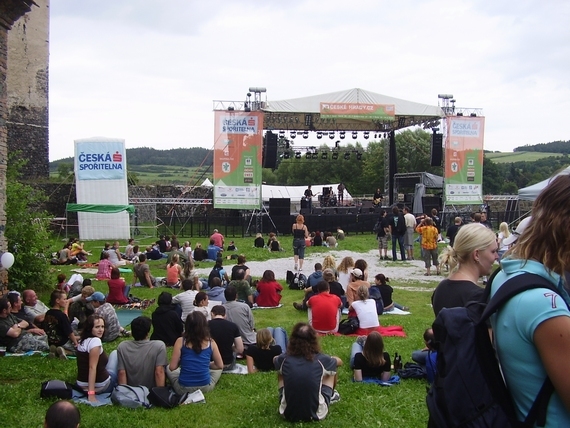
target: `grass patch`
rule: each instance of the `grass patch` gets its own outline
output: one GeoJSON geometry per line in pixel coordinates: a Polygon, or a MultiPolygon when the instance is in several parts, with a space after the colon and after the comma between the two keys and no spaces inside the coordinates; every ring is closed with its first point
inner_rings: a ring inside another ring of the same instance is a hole
{"type": "MultiPolygon", "coordinates": [[[[254,425],[266,427],[291,426],[280,418],[278,412],[276,373],[258,373],[254,375],[223,375],[215,390],[206,394],[206,404],[184,406],[172,409],[131,410],[114,406],[99,408],[80,406],[83,427],[114,427],[129,426],[144,427],[171,426],[250,427],[254,425]]],[[[400,385],[391,387],[353,383],[348,363],[353,337],[326,336],[320,339],[324,352],[339,356],[346,364],[339,368],[339,390],[342,401],[331,406],[329,417],[323,421],[309,426],[335,427],[355,425],[366,427],[406,427],[425,426],[427,419],[425,400],[427,381],[403,380],[400,385]]],[[[33,356],[0,358],[0,417],[5,427],[39,427],[52,400],[39,399],[40,384],[47,379],[60,379],[74,383],[76,376],[76,364],[74,360],[62,361],[33,356]]],[[[438,282],[418,283],[406,279],[392,280],[395,301],[411,307],[412,316],[383,315],[380,319],[382,326],[403,325],[407,338],[385,337],[386,350],[393,356],[396,351],[402,355],[404,361],[410,361],[411,352],[423,346],[422,333],[433,321],[433,313],[430,304],[431,291],[438,282]]],[[[307,319],[306,313],[295,310],[291,304],[302,299],[303,292],[284,289],[281,309],[253,311],[257,327],[282,326],[289,332],[294,324],[307,319]]],[[[292,241],[290,237],[279,239],[286,252],[274,253],[253,247],[253,238],[234,238],[240,253],[246,254],[248,260],[267,261],[267,268],[271,270],[271,260],[277,258],[292,258],[292,241]]],[[[354,251],[353,258],[358,258],[358,253],[377,248],[374,235],[356,235],[342,241],[340,250],[354,251]]],[[[133,295],[142,298],[156,298],[164,289],[133,289],[133,295]]],[[[150,266],[154,276],[165,276],[165,261],[151,261],[150,266]]],[[[93,252],[92,261],[97,260],[103,241],[86,242],[86,248],[93,252]]],[[[60,270],[70,276],[71,266],[52,269],[52,277],[46,279],[52,287],[56,282],[56,277],[60,270]]],[[[306,253],[327,255],[327,247],[309,248],[306,253]]],[[[107,292],[106,282],[94,281],[95,289],[107,292]]],[[[130,339],[120,339],[105,346],[107,353],[116,348],[120,341],[130,339]]],[[[53,241],[51,245],[52,252],[61,247],[61,243],[53,241]]],[[[154,304],[143,313],[149,317],[156,308],[154,304]]],[[[371,278],[382,270],[372,267],[370,272],[371,278]]],[[[43,301],[47,303],[49,292],[39,294],[43,301]]],[[[132,274],[128,273],[123,275],[128,283],[132,280],[132,274]]],[[[207,267],[213,264],[200,262],[198,267],[207,267]]],[[[143,243],[150,243],[155,238],[146,238],[143,243]]],[[[190,239],[193,243],[206,239],[190,239]]],[[[234,263],[226,260],[228,266],[234,263]]],[[[171,290],[174,295],[179,291],[171,290]]]]}
{"type": "Polygon", "coordinates": [[[564,154],[560,153],[532,152],[519,151],[515,152],[486,153],[485,154],[486,157],[491,160],[495,163],[503,163],[526,162],[533,162],[537,160],[549,157],[558,157],[564,154]]]}

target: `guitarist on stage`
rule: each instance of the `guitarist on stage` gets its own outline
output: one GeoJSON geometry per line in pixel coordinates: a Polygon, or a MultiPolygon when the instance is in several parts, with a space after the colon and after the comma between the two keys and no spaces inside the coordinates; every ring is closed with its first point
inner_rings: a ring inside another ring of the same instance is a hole
{"type": "Polygon", "coordinates": [[[344,191],[346,188],[344,184],[344,183],[341,182],[337,187],[338,195],[338,202],[341,207],[343,204],[344,191]]]}
{"type": "Polygon", "coordinates": [[[383,196],[382,192],[380,188],[377,188],[377,189],[373,196],[373,204],[376,206],[381,205],[383,196]]]}
{"type": "Polygon", "coordinates": [[[311,185],[308,185],[308,188],[305,190],[304,195],[305,199],[307,202],[307,206],[310,212],[311,212],[312,208],[312,197],[315,196],[312,191],[311,189],[311,185]]]}

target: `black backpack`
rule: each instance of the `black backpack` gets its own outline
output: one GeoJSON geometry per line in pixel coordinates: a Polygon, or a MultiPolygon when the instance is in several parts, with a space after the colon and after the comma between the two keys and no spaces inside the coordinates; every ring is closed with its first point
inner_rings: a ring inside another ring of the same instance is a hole
{"type": "Polygon", "coordinates": [[[307,282],[307,276],[302,273],[294,273],[291,271],[287,271],[286,278],[287,283],[290,289],[297,290],[305,290],[307,282]]]}
{"type": "Polygon", "coordinates": [[[554,390],[552,383],[547,377],[524,422],[517,421],[514,405],[504,382],[493,344],[491,342],[486,321],[511,298],[524,291],[536,288],[547,288],[557,292],[553,285],[538,275],[523,273],[505,282],[489,302],[491,284],[496,272],[491,277],[480,301],[467,303],[466,307],[443,308],[432,325],[435,341],[434,347],[437,351],[437,374],[426,398],[429,415],[428,427],[446,428],[451,427],[523,427],[544,426],[549,400],[554,390]]]}

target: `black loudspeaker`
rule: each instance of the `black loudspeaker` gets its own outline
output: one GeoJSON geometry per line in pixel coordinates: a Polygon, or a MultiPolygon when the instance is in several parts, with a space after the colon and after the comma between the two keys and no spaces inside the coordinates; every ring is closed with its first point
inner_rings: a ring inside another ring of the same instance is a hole
{"type": "Polygon", "coordinates": [[[265,134],[264,138],[262,156],[262,164],[263,168],[269,168],[274,169],[276,168],[277,154],[277,146],[278,136],[270,131],[265,134]]]}
{"type": "Polygon", "coordinates": [[[432,133],[431,149],[431,153],[430,166],[442,166],[442,154],[443,146],[442,148],[443,140],[443,134],[432,133]]]}
{"type": "Polygon", "coordinates": [[[290,214],[290,198],[269,198],[269,211],[271,215],[285,216],[290,214]]]}

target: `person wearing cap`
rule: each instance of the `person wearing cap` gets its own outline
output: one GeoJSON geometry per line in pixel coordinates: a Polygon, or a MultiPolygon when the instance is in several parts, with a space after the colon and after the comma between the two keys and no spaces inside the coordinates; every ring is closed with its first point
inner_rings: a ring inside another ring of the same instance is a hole
{"type": "Polygon", "coordinates": [[[111,304],[106,302],[105,294],[97,291],[90,296],[86,298],[86,302],[91,302],[95,310],[95,313],[103,318],[105,322],[105,331],[101,341],[105,342],[109,342],[114,340],[119,337],[119,335],[129,336],[130,333],[121,327],[115,310],[111,304]]]}
{"type": "Polygon", "coordinates": [[[532,217],[528,217],[523,219],[510,235],[502,241],[502,245],[509,247],[509,248],[515,244],[519,238],[525,231],[528,227],[531,221],[532,217]]]}
{"type": "Polygon", "coordinates": [[[347,303],[349,307],[351,306],[354,301],[358,299],[358,288],[362,285],[366,285],[369,289],[370,283],[364,280],[364,274],[361,269],[357,268],[351,269],[350,280],[346,292],[347,303]]]}

